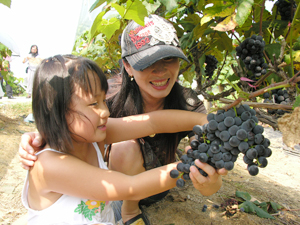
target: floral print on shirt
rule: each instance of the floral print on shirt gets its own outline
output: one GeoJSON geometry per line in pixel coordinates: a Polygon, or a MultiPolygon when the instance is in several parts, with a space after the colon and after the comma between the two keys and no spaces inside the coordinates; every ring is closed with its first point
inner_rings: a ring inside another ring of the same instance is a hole
{"type": "Polygon", "coordinates": [[[96,215],[96,213],[101,213],[104,209],[106,204],[107,206],[108,202],[103,201],[89,200],[85,201],[87,202],[81,201],[81,202],[74,211],[74,212],[79,214],[83,214],[83,216],[91,221],[92,221],[92,217],[96,215]]]}

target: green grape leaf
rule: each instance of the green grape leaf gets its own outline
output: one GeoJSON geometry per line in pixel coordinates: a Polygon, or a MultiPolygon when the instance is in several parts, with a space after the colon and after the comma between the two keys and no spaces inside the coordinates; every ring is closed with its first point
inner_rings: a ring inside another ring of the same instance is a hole
{"type": "Polygon", "coordinates": [[[295,100],[294,105],[293,103],[293,108],[295,108],[299,106],[300,106],[300,95],[298,95],[295,100]]]}
{"type": "Polygon", "coordinates": [[[258,217],[264,218],[275,219],[275,218],[265,211],[254,204],[254,203],[247,200],[243,203],[239,205],[239,208],[244,208],[245,212],[250,213],[256,213],[258,217]]]}
{"type": "Polygon", "coordinates": [[[273,202],[269,202],[269,203],[273,210],[274,209],[277,213],[278,210],[284,208],[284,207],[277,203],[273,202]]]}
{"type": "Polygon", "coordinates": [[[92,11],[100,6],[105,2],[107,1],[105,0],[96,0],[92,6],[90,7],[89,12],[93,12],[92,11]]]}
{"type": "Polygon", "coordinates": [[[266,79],[270,84],[275,81],[276,83],[282,81],[282,78],[277,75],[278,74],[272,73],[273,74],[269,75],[266,79]]]}
{"type": "Polygon", "coordinates": [[[262,209],[260,208],[255,205],[254,204],[254,209],[256,213],[259,217],[263,218],[276,219],[268,213],[262,209]]]}
{"type": "Polygon", "coordinates": [[[256,206],[251,202],[247,200],[248,201],[246,201],[239,205],[240,210],[242,208],[243,208],[245,212],[250,213],[254,213],[255,211],[254,207],[256,206]]]}
{"type": "Polygon", "coordinates": [[[218,37],[217,43],[215,44],[217,44],[217,48],[221,51],[226,50],[231,51],[232,49],[232,39],[228,37],[229,36],[225,34],[227,33],[222,32],[218,32],[218,36],[216,36],[216,38],[218,37]]]}
{"type": "Polygon", "coordinates": [[[98,25],[101,26],[101,32],[106,35],[107,40],[109,40],[115,32],[117,30],[120,28],[120,20],[116,18],[113,18],[108,21],[106,20],[102,20],[101,24],[98,25]]]}
{"type": "Polygon", "coordinates": [[[175,0],[159,0],[162,4],[166,6],[167,11],[171,11],[176,8],[178,7],[177,1],[175,0]]]}
{"type": "Polygon", "coordinates": [[[124,16],[125,12],[125,8],[123,6],[113,3],[111,3],[111,6],[117,10],[117,11],[121,16],[122,18],[124,16]]]}
{"type": "Polygon", "coordinates": [[[184,79],[190,83],[194,82],[193,81],[194,76],[195,72],[194,73],[195,69],[195,64],[194,64],[188,69],[190,70],[185,71],[183,74],[184,79]]]}
{"type": "Polygon", "coordinates": [[[125,19],[129,20],[133,20],[137,23],[143,26],[144,26],[144,18],[148,16],[148,13],[146,8],[145,5],[143,5],[142,1],[138,0],[136,0],[133,2],[129,0],[127,2],[127,8],[126,6],[127,11],[124,17],[125,19]]]}
{"type": "Polygon", "coordinates": [[[272,44],[266,45],[264,49],[265,49],[266,54],[267,54],[269,59],[272,60],[273,64],[274,63],[274,59],[273,54],[275,54],[275,56],[277,59],[280,54],[280,50],[281,46],[279,43],[274,43],[276,44],[272,44]]]}
{"type": "Polygon", "coordinates": [[[161,3],[158,1],[151,3],[150,2],[148,3],[145,1],[143,1],[143,3],[145,6],[148,12],[151,14],[153,13],[160,7],[161,3]]]}
{"type": "Polygon", "coordinates": [[[236,196],[241,198],[245,200],[249,200],[250,202],[251,198],[250,194],[246,192],[236,191],[236,196]]]}
{"type": "Polygon", "coordinates": [[[100,32],[99,28],[98,30],[99,24],[101,24],[102,19],[105,13],[104,11],[100,13],[99,13],[95,19],[93,23],[89,33],[88,36],[88,41],[90,42],[92,39],[93,38],[99,34],[100,32]]]}
{"type": "Polygon", "coordinates": [[[11,0],[0,0],[0,4],[1,3],[10,8],[11,6],[11,0]]]}
{"type": "Polygon", "coordinates": [[[224,32],[229,31],[235,29],[236,26],[238,25],[235,20],[235,14],[232,15],[227,17],[226,19],[219,23],[214,27],[211,28],[218,31],[222,31],[224,32]]]}
{"type": "Polygon", "coordinates": [[[245,23],[245,22],[249,15],[250,15],[252,6],[253,6],[254,2],[253,0],[238,0],[239,4],[237,8],[236,21],[240,27],[241,26],[245,23]]]}

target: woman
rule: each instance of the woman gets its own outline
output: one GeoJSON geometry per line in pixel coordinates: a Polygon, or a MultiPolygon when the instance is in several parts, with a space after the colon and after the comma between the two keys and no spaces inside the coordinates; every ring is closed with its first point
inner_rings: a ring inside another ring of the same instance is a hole
{"type": "Polygon", "coordinates": [[[41,57],[40,59],[38,52],[38,48],[37,45],[32,45],[29,52],[28,56],[23,59],[23,63],[28,62],[28,71],[27,88],[27,98],[31,98],[33,83],[34,74],[37,67],[41,61],[41,57]]]}
{"type": "MultiPolygon", "coordinates": [[[[164,109],[179,109],[200,112],[206,112],[204,105],[197,97],[196,93],[190,89],[185,88],[181,86],[176,82],[179,71],[179,58],[189,61],[180,48],[175,29],[172,24],[163,18],[156,15],[151,15],[145,18],[145,26],[141,26],[133,21],[129,23],[123,32],[121,42],[123,65],[122,72],[122,83],[120,91],[108,100],[107,103],[112,117],[122,117],[128,115],[132,115],[164,109]]],[[[180,140],[188,135],[193,135],[192,132],[182,132],[173,134],[154,134],[144,138],[116,143],[108,147],[107,155],[109,168],[129,175],[134,175],[153,168],[175,161],[175,153],[180,140]]],[[[204,170],[210,176],[206,177],[202,176],[195,167],[191,167],[191,171],[190,175],[195,187],[204,195],[211,195],[218,191],[222,182],[220,174],[224,175],[227,173],[224,169],[217,171],[211,166],[196,161],[196,165],[204,170]],[[209,191],[202,191],[209,186],[209,191]]],[[[125,224],[132,224],[138,220],[142,220],[142,224],[150,224],[141,212],[139,208],[139,201],[123,201],[122,210],[122,217],[125,224]]],[[[35,160],[35,157],[29,156],[27,152],[31,152],[34,150],[28,144],[39,146],[40,137],[36,138],[34,134],[29,134],[22,137],[19,153],[25,169],[34,164],[26,160],[35,160]]],[[[150,204],[163,198],[169,192],[165,192],[140,201],[141,204],[150,204]]]]}

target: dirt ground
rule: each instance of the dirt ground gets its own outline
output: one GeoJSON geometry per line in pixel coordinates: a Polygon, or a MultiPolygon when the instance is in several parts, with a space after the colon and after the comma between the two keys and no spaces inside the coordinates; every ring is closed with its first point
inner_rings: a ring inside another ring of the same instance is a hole
{"type": "MultiPolygon", "coordinates": [[[[223,177],[223,184],[220,190],[214,195],[207,197],[203,197],[193,188],[191,183],[187,183],[186,187],[182,189],[176,188],[172,189],[166,198],[158,203],[143,208],[152,225],[167,225],[230,224],[300,224],[300,150],[297,148],[293,150],[283,145],[281,132],[275,131],[269,127],[265,127],[264,135],[271,140],[271,148],[273,153],[269,160],[268,166],[260,171],[258,175],[254,177],[249,175],[241,158],[237,160],[235,167],[227,176],[223,177]],[[285,209],[273,214],[274,220],[261,218],[256,215],[238,211],[233,216],[227,217],[224,213],[224,207],[214,208],[214,204],[220,206],[225,203],[228,199],[232,198],[239,200],[235,195],[236,191],[248,192],[252,197],[261,202],[274,202],[282,205],[285,209]],[[208,206],[206,212],[201,212],[204,204],[208,206]]],[[[24,122],[24,112],[15,111],[0,104],[0,200],[0,224],[26,224],[24,221],[26,211],[22,205],[20,198],[24,179],[26,175],[26,171],[21,168],[17,155],[20,138],[23,133],[35,130],[34,124],[24,122]]]]}

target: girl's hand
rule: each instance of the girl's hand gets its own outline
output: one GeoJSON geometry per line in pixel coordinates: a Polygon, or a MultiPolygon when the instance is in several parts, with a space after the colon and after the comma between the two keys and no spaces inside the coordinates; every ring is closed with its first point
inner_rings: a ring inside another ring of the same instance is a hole
{"type": "Polygon", "coordinates": [[[21,141],[19,145],[19,159],[21,163],[21,165],[24,169],[29,170],[30,167],[34,165],[34,162],[37,158],[34,154],[37,149],[39,149],[39,147],[43,145],[44,142],[42,138],[39,133],[35,133],[31,132],[32,133],[26,133],[21,136],[21,141]]]}

